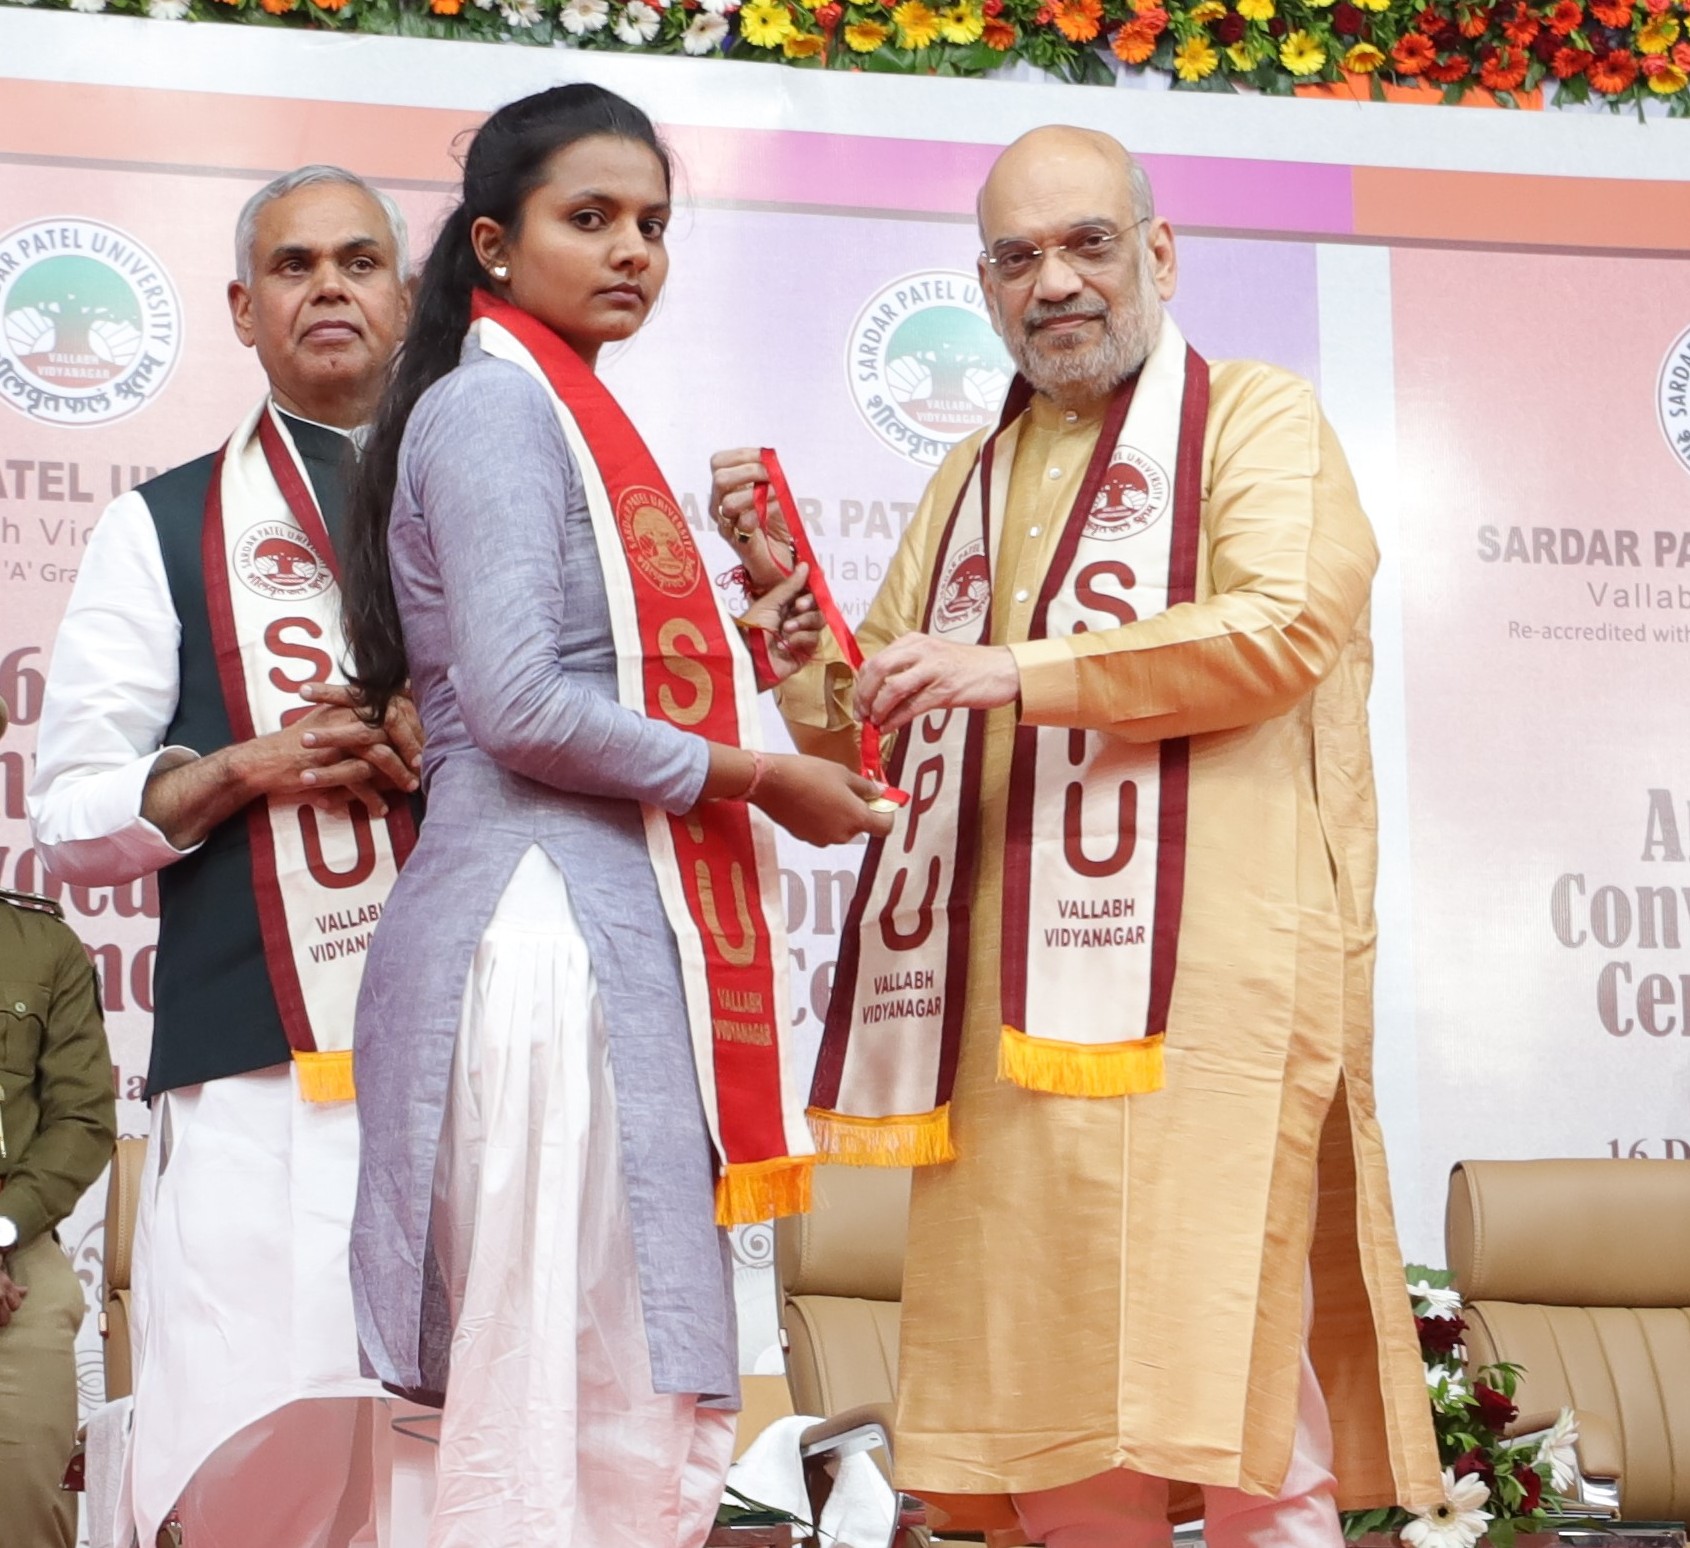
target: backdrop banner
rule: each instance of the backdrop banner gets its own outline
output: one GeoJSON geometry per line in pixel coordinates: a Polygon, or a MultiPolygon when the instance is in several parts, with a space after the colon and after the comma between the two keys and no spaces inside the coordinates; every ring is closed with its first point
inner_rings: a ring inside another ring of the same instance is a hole
{"type": "MultiPolygon", "coordinates": [[[[605,376],[646,437],[718,575],[735,564],[705,519],[710,451],[727,445],[776,446],[843,611],[861,618],[931,470],[949,446],[992,418],[1010,374],[975,281],[974,194],[999,145],[1040,122],[1083,122],[1140,150],[1180,241],[1179,326],[1207,358],[1261,357],[1314,379],[1351,459],[1386,556],[1375,594],[1374,744],[1382,803],[1377,1080],[1406,1252],[1439,1263],[1445,1175],[1461,1157],[1690,1156],[1690,365],[1690,185],[1674,181],[1683,129],[1600,118],[776,70],[753,65],[8,11],[0,12],[0,676],[15,722],[0,750],[0,885],[57,894],[99,967],[109,1013],[123,1130],[142,1133],[157,886],[62,887],[43,875],[24,817],[44,673],[82,551],[105,503],[144,477],[216,447],[260,387],[256,364],[232,336],[224,297],[239,206],[273,174],[308,161],[336,161],[370,177],[404,206],[421,256],[455,183],[454,143],[496,104],[561,80],[593,78],[641,101],[663,125],[682,168],[669,289],[647,331],[605,358],[605,376]]],[[[860,849],[815,851],[787,842],[780,853],[801,1073],[813,1059],[860,849]]],[[[766,1227],[739,1233],[745,1368],[779,1369],[766,1227]]],[[[92,1297],[98,1286],[100,1187],[64,1233],[92,1297]]],[[[89,1321],[84,1399],[99,1398],[98,1342],[89,1321]]]]}

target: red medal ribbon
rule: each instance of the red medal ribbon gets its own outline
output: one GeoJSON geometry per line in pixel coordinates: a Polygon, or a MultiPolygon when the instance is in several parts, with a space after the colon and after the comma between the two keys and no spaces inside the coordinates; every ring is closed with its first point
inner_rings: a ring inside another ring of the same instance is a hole
{"type": "MultiPolygon", "coordinates": [[[[766,538],[768,533],[768,507],[771,490],[785,513],[794,551],[794,565],[783,566],[770,547],[772,561],[789,576],[800,561],[809,566],[808,586],[828,627],[853,670],[860,671],[865,660],[854,633],[833,596],[824,569],[818,559],[775,451],[765,446],[759,454],[769,482],[756,485],[753,504],[759,527],[766,538]]],[[[882,787],[882,796],[901,807],[909,801],[908,793],[891,786],[885,774],[880,749],[880,732],[872,723],[864,722],[860,729],[860,773],[882,787]]],[[[759,634],[750,638],[754,656],[758,658],[759,675],[767,672],[766,643],[759,634]]]]}

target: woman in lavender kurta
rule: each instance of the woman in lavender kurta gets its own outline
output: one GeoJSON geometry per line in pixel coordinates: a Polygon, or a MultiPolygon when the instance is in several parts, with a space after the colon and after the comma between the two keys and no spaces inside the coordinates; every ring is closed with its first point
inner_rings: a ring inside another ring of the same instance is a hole
{"type": "MultiPolygon", "coordinates": [[[[708,800],[751,799],[800,838],[831,843],[881,828],[872,785],[820,759],[755,755],[686,733],[619,705],[609,606],[582,481],[546,388],[518,366],[463,343],[474,289],[488,290],[548,325],[591,367],[601,345],[631,336],[655,302],[667,270],[668,160],[644,114],[606,91],[577,84],[504,107],[480,129],[466,159],[463,204],[448,218],[422,276],[411,328],[371,439],[349,531],[348,624],[363,689],[377,712],[408,678],[425,728],[426,823],[373,938],[358,1012],[356,1065],[364,1149],[351,1258],[360,1335],[369,1368],[394,1389],[444,1395],[439,1490],[429,1548],[567,1544],[694,1548],[709,1530],[727,1466],[738,1387],[729,1262],[713,1213],[711,1149],[688,1032],[679,960],[647,849],[641,806],[681,814],[708,800]]],[[[807,656],[819,626],[799,573],[748,620],[777,632],[776,663],[807,656]]]]}

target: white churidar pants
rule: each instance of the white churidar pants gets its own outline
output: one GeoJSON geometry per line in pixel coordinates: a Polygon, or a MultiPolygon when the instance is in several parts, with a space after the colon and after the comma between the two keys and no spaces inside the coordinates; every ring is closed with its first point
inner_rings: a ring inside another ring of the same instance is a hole
{"type": "MultiPolygon", "coordinates": [[[[1302,1359],[1298,1415],[1292,1460],[1279,1493],[1271,1498],[1225,1487],[1204,1489],[1204,1541],[1208,1548],[1343,1548],[1344,1540],[1334,1500],[1333,1451],[1328,1411],[1306,1348],[1302,1359]]],[[[1173,1539],[1168,1516],[1168,1482],[1121,1468],[1056,1488],[1016,1495],[1013,1500],[1029,1537],[1052,1548],[1165,1548],[1173,1539]]]]}
{"type": "Polygon", "coordinates": [[[312,1104],[300,1099],[291,1065],[232,1077],[165,1093],[155,1100],[134,1245],[135,1404],[112,1540],[150,1545],[173,1508],[179,1512],[187,1548],[340,1548],[373,1540],[371,1452],[375,1424],[385,1419],[382,1388],[360,1376],[348,1268],[348,1241],[358,1165],[358,1130],[354,1103],[312,1104]]]}
{"type": "Polygon", "coordinates": [[[524,855],[479,943],[466,987],[435,1187],[434,1240],[450,1299],[454,1328],[430,1548],[487,1548],[493,1544],[581,1548],[698,1548],[713,1524],[732,1450],[734,1416],[652,1388],[603,1016],[587,950],[559,870],[537,846],[524,855]]]}

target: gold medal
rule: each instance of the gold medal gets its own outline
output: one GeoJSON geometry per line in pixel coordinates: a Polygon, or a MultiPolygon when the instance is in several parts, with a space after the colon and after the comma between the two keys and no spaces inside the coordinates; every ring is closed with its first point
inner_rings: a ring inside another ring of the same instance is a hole
{"type": "Polygon", "coordinates": [[[899,809],[898,803],[883,794],[868,800],[866,804],[869,810],[879,813],[894,813],[899,809]]]}

